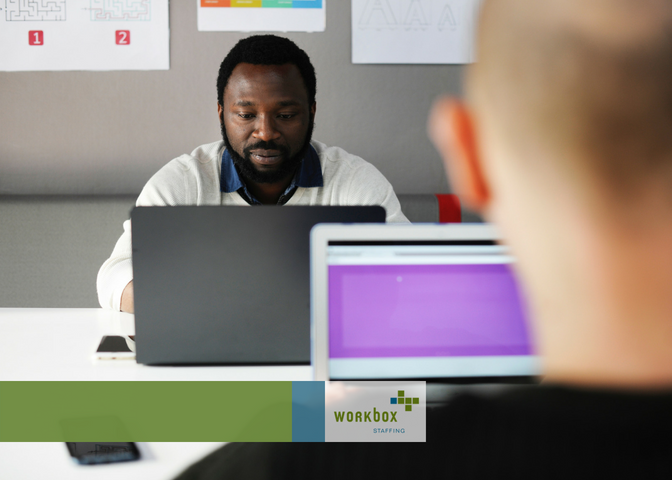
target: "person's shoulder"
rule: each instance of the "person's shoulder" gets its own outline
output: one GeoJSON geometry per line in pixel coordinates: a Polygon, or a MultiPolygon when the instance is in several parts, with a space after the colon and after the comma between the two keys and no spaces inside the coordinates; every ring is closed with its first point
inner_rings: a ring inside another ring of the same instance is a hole
{"type": "Polygon", "coordinates": [[[221,154],[222,154],[225,147],[224,143],[221,139],[220,141],[218,141],[202,145],[193,150],[190,156],[201,163],[205,163],[210,162],[214,160],[217,161],[221,158],[221,154]]]}
{"type": "Polygon", "coordinates": [[[323,171],[329,170],[342,169],[355,170],[369,166],[375,168],[373,165],[357,155],[351,154],[342,148],[335,146],[330,146],[312,139],[311,144],[318,154],[322,165],[323,171]]]}
{"type": "Polygon", "coordinates": [[[225,147],[224,142],[220,140],[220,141],[210,143],[202,145],[193,150],[190,154],[184,154],[174,160],[186,167],[205,165],[213,163],[217,165],[220,160],[225,147]]]}
{"type": "Polygon", "coordinates": [[[343,205],[379,205],[385,207],[388,222],[404,222],[408,221],[401,211],[401,207],[390,183],[376,166],[360,157],[349,153],[340,147],[329,146],[314,140],[312,144],[319,156],[322,170],[325,190],[329,192],[330,198],[343,205]]]}
{"type": "Polygon", "coordinates": [[[220,141],[202,145],[193,150],[190,154],[183,154],[175,158],[162,167],[154,176],[152,180],[166,179],[176,175],[181,176],[190,172],[194,172],[210,168],[217,168],[218,162],[224,147],[223,141],[220,141]]]}
{"type": "Polygon", "coordinates": [[[388,181],[376,166],[359,156],[350,153],[342,148],[335,146],[328,146],[320,142],[313,140],[311,143],[317,152],[321,161],[323,174],[326,182],[346,180],[360,182],[368,188],[391,188],[388,181]]]}
{"type": "Polygon", "coordinates": [[[198,195],[199,185],[204,183],[213,184],[218,181],[219,162],[224,146],[224,142],[220,141],[199,146],[189,154],[184,154],[172,160],[165,165],[150,178],[140,195],[138,202],[145,204],[178,204],[192,201],[192,195],[198,195]]]}
{"type": "MultiPolygon", "coordinates": [[[[535,439],[545,435],[544,430],[552,430],[557,434],[569,435],[592,432],[602,435],[616,426],[623,431],[630,431],[634,439],[645,430],[653,433],[656,429],[669,430],[672,422],[663,420],[672,404],[672,391],[646,392],[588,387],[574,387],[555,385],[508,386],[497,393],[487,394],[466,393],[457,395],[443,407],[433,412],[433,425],[445,428],[449,426],[464,428],[476,423],[487,425],[490,432],[496,431],[501,427],[509,428],[509,434],[514,434],[511,424],[517,425],[518,433],[535,439]]],[[[440,429],[432,432],[434,437],[441,435],[440,429]]]]}

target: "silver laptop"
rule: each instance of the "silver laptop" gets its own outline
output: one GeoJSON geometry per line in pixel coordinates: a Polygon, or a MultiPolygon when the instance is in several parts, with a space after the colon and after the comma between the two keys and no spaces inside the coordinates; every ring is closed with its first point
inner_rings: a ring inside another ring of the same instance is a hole
{"type": "Polygon", "coordinates": [[[486,224],[458,225],[418,224],[412,225],[337,225],[316,225],[311,232],[311,314],[312,360],[316,380],[355,380],[410,379],[459,383],[533,383],[540,370],[528,329],[525,304],[512,271],[513,259],[506,246],[496,244],[499,236],[494,227],[486,224]]]}

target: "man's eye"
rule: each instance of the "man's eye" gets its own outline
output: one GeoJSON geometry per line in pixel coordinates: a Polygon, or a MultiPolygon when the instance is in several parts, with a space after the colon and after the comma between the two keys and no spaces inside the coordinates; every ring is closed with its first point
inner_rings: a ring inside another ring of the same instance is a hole
{"type": "Polygon", "coordinates": [[[241,113],[237,115],[243,119],[249,119],[253,118],[254,115],[252,114],[245,114],[241,113]]]}
{"type": "Polygon", "coordinates": [[[281,114],[277,116],[282,119],[290,119],[296,116],[294,115],[296,114],[281,114]]]}

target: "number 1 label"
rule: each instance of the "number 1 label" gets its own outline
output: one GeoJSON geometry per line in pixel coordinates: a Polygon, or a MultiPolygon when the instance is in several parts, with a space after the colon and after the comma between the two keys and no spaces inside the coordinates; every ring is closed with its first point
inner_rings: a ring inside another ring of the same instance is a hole
{"type": "Polygon", "coordinates": [[[29,31],[29,45],[43,45],[44,42],[43,37],[43,31],[29,31]]]}
{"type": "Polygon", "coordinates": [[[115,32],[116,34],[116,44],[119,45],[130,45],[130,31],[128,30],[119,30],[115,32]]]}

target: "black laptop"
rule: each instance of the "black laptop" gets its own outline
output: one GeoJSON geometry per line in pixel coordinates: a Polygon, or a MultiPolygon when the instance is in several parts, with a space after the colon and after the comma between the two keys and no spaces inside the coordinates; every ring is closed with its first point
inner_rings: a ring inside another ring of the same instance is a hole
{"type": "Polygon", "coordinates": [[[309,240],[311,227],[319,223],[381,223],[386,220],[383,207],[287,206],[201,206],[179,206],[175,207],[137,207],[131,212],[132,230],[136,343],[136,358],[139,363],[156,365],[217,364],[308,364],[310,360],[310,305],[309,240]]]}

